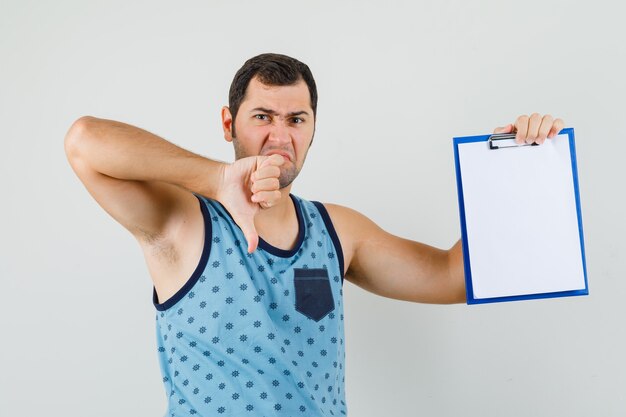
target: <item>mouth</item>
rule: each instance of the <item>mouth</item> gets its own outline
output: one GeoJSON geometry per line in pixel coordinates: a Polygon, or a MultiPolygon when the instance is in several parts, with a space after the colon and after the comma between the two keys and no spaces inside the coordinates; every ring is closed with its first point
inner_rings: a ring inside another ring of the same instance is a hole
{"type": "Polygon", "coordinates": [[[276,154],[283,156],[283,158],[287,161],[292,161],[291,155],[289,153],[281,151],[272,151],[267,154],[267,156],[270,156],[276,154]]]}

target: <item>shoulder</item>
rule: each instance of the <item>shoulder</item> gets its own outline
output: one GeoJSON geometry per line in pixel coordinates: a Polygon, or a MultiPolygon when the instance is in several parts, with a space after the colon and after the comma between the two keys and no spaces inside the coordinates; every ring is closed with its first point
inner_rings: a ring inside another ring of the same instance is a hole
{"type": "Polygon", "coordinates": [[[351,238],[362,234],[373,228],[378,228],[378,226],[370,219],[358,211],[351,208],[336,204],[328,203],[323,203],[336,228],[342,228],[351,238]]]}
{"type": "Polygon", "coordinates": [[[375,238],[381,233],[384,233],[380,227],[367,217],[358,211],[351,208],[336,204],[328,203],[323,203],[335,229],[344,252],[345,262],[348,267],[353,255],[360,244],[368,239],[375,238]]]}

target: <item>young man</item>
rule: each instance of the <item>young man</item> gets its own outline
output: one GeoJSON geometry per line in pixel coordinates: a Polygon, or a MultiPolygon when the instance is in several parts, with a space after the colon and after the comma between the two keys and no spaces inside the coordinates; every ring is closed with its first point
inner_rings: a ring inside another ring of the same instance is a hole
{"type": "MultiPolygon", "coordinates": [[[[72,125],[65,139],[65,151],[74,170],[97,202],[139,240],[154,286],[159,359],[168,400],[168,416],[257,415],[346,415],[344,386],[344,340],[342,286],[344,278],[376,294],[402,300],[431,303],[463,303],[465,294],[460,242],[447,251],[390,235],[360,213],[343,206],[306,201],[290,193],[292,183],[302,168],[314,136],[318,93],[308,66],[285,55],[264,54],[248,60],[234,77],[229,96],[229,106],[221,109],[225,140],[233,143],[237,160],[231,164],[214,161],[184,150],[144,130],[115,121],[83,116],[72,125]]],[[[515,123],[495,130],[499,133],[516,131],[518,141],[542,143],[563,128],[562,120],[536,114],[519,117],[515,123]]]]}

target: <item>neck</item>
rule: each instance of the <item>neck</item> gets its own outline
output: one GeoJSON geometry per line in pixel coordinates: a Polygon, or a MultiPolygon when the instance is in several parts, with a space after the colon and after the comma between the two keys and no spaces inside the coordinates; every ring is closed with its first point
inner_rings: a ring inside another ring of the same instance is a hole
{"type": "Polygon", "coordinates": [[[273,206],[266,209],[262,209],[257,213],[255,223],[261,224],[268,223],[272,223],[276,224],[281,222],[281,219],[288,219],[293,214],[295,214],[293,203],[289,195],[291,190],[291,183],[290,185],[280,190],[281,196],[280,200],[273,206]]]}
{"type": "Polygon", "coordinates": [[[255,226],[260,237],[273,246],[285,250],[289,250],[293,248],[297,240],[298,234],[298,223],[296,211],[293,203],[289,195],[291,186],[280,190],[282,195],[281,199],[273,206],[269,208],[260,210],[255,217],[255,226]]]}

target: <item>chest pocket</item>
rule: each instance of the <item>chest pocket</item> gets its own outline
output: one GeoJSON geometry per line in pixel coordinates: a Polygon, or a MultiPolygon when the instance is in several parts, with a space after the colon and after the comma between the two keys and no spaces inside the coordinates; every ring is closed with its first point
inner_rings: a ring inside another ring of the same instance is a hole
{"type": "Polygon", "coordinates": [[[297,311],[318,322],[335,308],[333,296],[327,270],[322,268],[314,268],[308,269],[294,268],[294,281],[296,302],[295,307],[297,311]]]}

